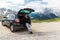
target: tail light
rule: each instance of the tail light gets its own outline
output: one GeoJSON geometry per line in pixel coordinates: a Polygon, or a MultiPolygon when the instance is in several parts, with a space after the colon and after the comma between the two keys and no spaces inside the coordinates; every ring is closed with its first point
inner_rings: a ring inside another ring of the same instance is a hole
{"type": "Polygon", "coordinates": [[[20,20],[19,19],[15,19],[15,22],[20,22],[20,20]]]}

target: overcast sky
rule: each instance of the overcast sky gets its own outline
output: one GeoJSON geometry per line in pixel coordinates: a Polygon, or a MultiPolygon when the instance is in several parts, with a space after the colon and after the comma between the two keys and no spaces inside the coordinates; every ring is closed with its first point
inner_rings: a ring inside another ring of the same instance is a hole
{"type": "Polygon", "coordinates": [[[50,7],[55,8],[59,8],[60,10],[60,0],[0,0],[0,8],[6,8],[14,10],[18,10],[22,8],[26,8],[26,7],[35,9],[37,11],[40,9],[48,7],[52,8],[50,7]]]}

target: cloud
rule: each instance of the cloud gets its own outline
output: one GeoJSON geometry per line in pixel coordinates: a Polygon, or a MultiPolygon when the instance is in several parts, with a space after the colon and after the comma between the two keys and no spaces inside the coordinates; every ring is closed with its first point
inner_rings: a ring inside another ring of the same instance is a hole
{"type": "Polygon", "coordinates": [[[25,0],[8,0],[11,2],[15,4],[24,4],[25,2],[25,0]]]}
{"type": "Polygon", "coordinates": [[[43,1],[41,0],[25,0],[27,4],[28,3],[34,1],[43,1]]]}
{"type": "Polygon", "coordinates": [[[48,2],[48,7],[52,7],[55,8],[53,7],[60,8],[59,4],[60,6],[60,0],[45,0],[43,1],[48,2]]]}
{"type": "Polygon", "coordinates": [[[9,3],[20,4],[24,4],[25,2],[25,0],[0,0],[0,3],[6,3],[9,2],[7,3],[11,2],[9,3]]]}
{"type": "Polygon", "coordinates": [[[7,8],[15,10],[19,10],[19,9],[28,7],[31,8],[35,9],[37,11],[41,10],[47,7],[50,8],[60,8],[60,0],[0,0],[0,8],[7,8]],[[27,2],[28,2],[28,3],[27,4],[27,2]]]}
{"type": "Polygon", "coordinates": [[[42,5],[42,1],[34,1],[29,3],[24,7],[27,8],[27,7],[30,8],[35,9],[35,11],[39,11],[44,8],[47,7],[46,1],[45,3],[44,1],[42,5]]]}
{"type": "Polygon", "coordinates": [[[7,8],[12,7],[13,9],[13,5],[15,7],[17,7],[18,4],[20,4],[20,6],[24,4],[25,4],[25,0],[0,0],[0,8],[7,8]]]}
{"type": "Polygon", "coordinates": [[[56,10],[56,8],[60,9],[60,0],[46,0],[38,1],[40,0],[36,1],[33,1],[28,3],[25,7],[27,7],[35,9],[37,11],[42,10],[42,12],[44,8],[55,8],[56,10]]]}

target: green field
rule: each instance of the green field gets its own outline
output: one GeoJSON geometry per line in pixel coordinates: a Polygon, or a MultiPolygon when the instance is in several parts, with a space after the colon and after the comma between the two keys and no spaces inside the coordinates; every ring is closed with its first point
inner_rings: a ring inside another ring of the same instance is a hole
{"type": "MultiPolygon", "coordinates": [[[[31,20],[31,22],[35,23],[46,22],[60,22],[60,18],[52,18],[54,19],[42,20],[31,20]]],[[[1,20],[3,18],[1,17],[0,17],[1,20]]]]}
{"type": "Polygon", "coordinates": [[[54,18],[54,19],[42,20],[30,20],[34,23],[35,23],[38,22],[36,23],[43,22],[60,22],[60,18],[54,18]]]}

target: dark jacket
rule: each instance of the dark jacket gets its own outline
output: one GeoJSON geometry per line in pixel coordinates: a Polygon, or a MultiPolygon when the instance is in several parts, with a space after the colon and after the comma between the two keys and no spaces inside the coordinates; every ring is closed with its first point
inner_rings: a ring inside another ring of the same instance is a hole
{"type": "Polygon", "coordinates": [[[28,18],[26,18],[23,16],[18,16],[20,20],[20,23],[24,24],[27,23],[31,24],[31,21],[29,15],[28,18]]]}

